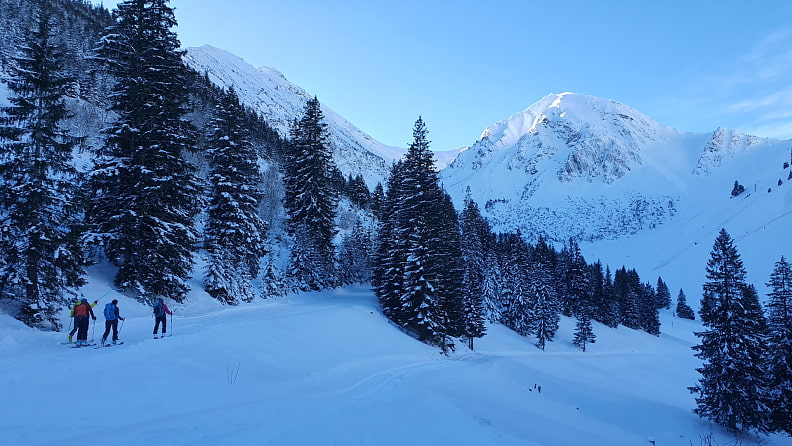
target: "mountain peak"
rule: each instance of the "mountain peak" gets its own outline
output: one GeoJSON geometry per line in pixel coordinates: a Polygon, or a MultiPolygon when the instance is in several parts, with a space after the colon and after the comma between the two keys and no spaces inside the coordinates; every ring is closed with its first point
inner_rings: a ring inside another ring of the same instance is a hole
{"type": "Polygon", "coordinates": [[[543,127],[557,128],[564,127],[571,129],[590,129],[589,133],[610,133],[615,129],[618,133],[641,134],[650,138],[651,128],[663,127],[640,112],[616,101],[591,96],[567,92],[559,94],[551,94],[544,97],[526,109],[485,129],[479,140],[485,140],[492,144],[503,147],[515,146],[525,135],[541,133],[543,127]]]}

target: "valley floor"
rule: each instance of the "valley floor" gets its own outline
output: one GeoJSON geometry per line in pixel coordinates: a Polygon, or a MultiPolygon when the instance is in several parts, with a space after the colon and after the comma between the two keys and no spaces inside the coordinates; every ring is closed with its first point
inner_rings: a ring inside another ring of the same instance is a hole
{"type": "MultiPolygon", "coordinates": [[[[169,331],[174,336],[152,340],[153,319],[146,308],[126,299],[118,305],[128,314],[120,335],[126,344],[111,348],[70,348],[62,343],[66,334],[32,331],[7,316],[0,316],[0,396],[0,445],[248,445],[603,445],[607,446],[700,445],[702,437],[712,434],[720,446],[737,443],[732,435],[692,414],[694,400],[685,387],[695,384],[697,360],[690,350],[698,324],[662,313],[663,334],[658,338],[621,327],[615,331],[596,324],[597,341],[584,354],[571,345],[572,321],[564,319],[558,337],[542,353],[531,342],[501,326],[491,326],[472,352],[462,345],[449,357],[402,334],[379,313],[375,297],[364,286],[331,292],[304,294],[229,308],[199,302],[179,306],[169,331]]],[[[792,445],[792,438],[773,436],[760,438],[761,444],[792,445]]],[[[89,336],[98,339],[102,331],[99,322],[89,336]]],[[[757,438],[746,437],[741,444],[756,444],[757,438]]]]}

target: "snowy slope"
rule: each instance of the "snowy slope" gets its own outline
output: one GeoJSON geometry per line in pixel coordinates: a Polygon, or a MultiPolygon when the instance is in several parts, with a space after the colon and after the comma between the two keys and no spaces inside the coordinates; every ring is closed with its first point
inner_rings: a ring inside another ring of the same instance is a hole
{"type": "MultiPolygon", "coordinates": [[[[305,104],[312,97],[301,88],[291,83],[277,70],[264,67],[256,69],[240,58],[226,51],[206,45],[201,47],[186,49],[185,62],[192,68],[200,73],[206,73],[212,82],[225,88],[233,86],[243,103],[260,113],[273,128],[277,130],[282,137],[288,137],[291,123],[302,116],[305,104]]],[[[371,189],[379,182],[384,182],[392,161],[401,157],[405,153],[403,149],[387,146],[366,134],[323,104],[322,109],[328,126],[329,142],[336,164],[345,175],[362,175],[371,189]]]]}
{"type": "MultiPolygon", "coordinates": [[[[532,342],[498,325],[470,351],[461,346],[450,358],[402,334],[379,313],[375,297],[363,287],[333,292],[297,295],[224,309],[203,293],[194,292],[186,305],[170,305],[176,310],[167,339],[151,340],[151,309],[113,293],[97,305],[118,297],[121,314],[127,317],[121,329],[122,347],[73,349],[60,343],[66,334],[33,331],[7,316],[0,314],[0,395],[0,444],[7,445],[170,445],[267,444],[283,446],[294,445],[560,445],[699,445],[700,436],[713,433],[719,444],[730,444],[734,437],[693,415],[694,399],[685,388],[695,383],[697,361],[690,350],[698,324],[662,314],[664,333],[658,338],[622,327],[615,330],[596,325],[598,340],[584,354],[571,345],[572,321],[564,318],[559,334],[543,353],[532,342]]],[[[85,295],[99,297],[108,287],[95,275],[85,295]]],[[[792,445],[792,438],[770,437],[772,446],[792,445]]],[[[93,338],[99,338],[101,330],[98,323],[93,338]]]]}
{"type": "Polygon", "coordinates": [[[755,270],[757,286],[766,281],[773,263],[792,248],[792,243],[779,243],[792,220],[792,184],[782,163],[790,161],[791,142],[747,136],[721,127],[711,134],[689,133],[663,126],[637,111],[617,102],[588,96],[567,93],[545,97],[527,109],[486,129],[479,140],[441,172],[445,186],[460,205],[467,187],[497,231],[520,231],[531,240],[542,234],[559,244],[572,237],[579,241],[588,260],[600,259],[612,267],[636,267],[641,277],[653,282],[659,274],[675,288],[685,288],[696,303],[707,256],[719,229],[723,226],[734,236],[749,268],[755,270]],[[746,193],[733,199],[730,195],[735,179],[746,187],[746,193]]]}

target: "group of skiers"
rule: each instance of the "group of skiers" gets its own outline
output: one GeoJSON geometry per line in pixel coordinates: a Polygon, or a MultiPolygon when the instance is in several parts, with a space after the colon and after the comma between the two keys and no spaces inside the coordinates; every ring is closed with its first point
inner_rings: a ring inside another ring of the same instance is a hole
{"type": "MultiPolygon", "coordinates": [[[[67,342],[72,343],[75,332],[77,333],[76,347],[80,347],[89,345],[87,338],[89,319],[97,320],[92,308],[98,304],[98,299],[91,303],[85,298],[81,298],[73,304],[71,311],[71,315],[74,319],[74,328],[70,331],[67,342]]],[[[106,304],[104,309],[105,323],[105,330],[101,340],[101,345],[106,345],[107,339],[112,329],[112,344],[117,344],[119,340],[118,335],[119,330],[118,323],[119,319],[124,322],[125,318],[121,317],[117,299],[113,299],[111,302],[106,304]]],[[[162,336],[165,336],[167,329],[167,315],[173,315],[172,311],[168,308],[163,299],[159,298],[154,307],[155,324],[153,333],[155,338],[157,338],[160,324],[162,325],[162,336]]]]}

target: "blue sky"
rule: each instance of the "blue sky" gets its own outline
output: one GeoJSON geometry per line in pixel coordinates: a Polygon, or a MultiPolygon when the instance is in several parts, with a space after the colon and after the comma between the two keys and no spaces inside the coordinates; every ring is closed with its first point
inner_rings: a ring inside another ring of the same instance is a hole
{"type": "Polygon", "coordinates": [[[617,100],[644,113],[663,124],[688,131],[709,132],[722,125],[760,136],[792,139],[792,2],[786,1],[616,0],[551,2],[528,0],[453,1],[413,0],[353,1],[311,0],[267,1],[255,0],[171,0],[179,25],[177,31],[184,47],[208,44],[230,51],[255,66],[272,67],[375,138],[389,145],[406,146],[411,140],[413,123],[420,114],[427,123],[434,150],[473,144],[487,126],[523,110],[547,94],[569,91],[617,100]]]}

